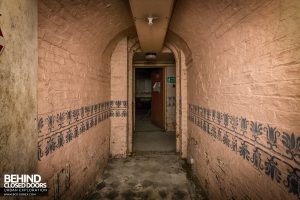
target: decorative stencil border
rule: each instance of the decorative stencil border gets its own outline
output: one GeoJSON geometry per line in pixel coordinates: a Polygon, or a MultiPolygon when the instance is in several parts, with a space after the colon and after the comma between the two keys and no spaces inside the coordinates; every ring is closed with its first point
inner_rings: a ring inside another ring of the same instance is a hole
{"type": "Polygon", "coordinates": [[[111,117],[127,117],[127,105],[128,105],[127,101],[121,100],[115,100],[111,101],[107,101],[92,105],[83,106],[80,108],[70,110],[62,111],[55,113],[51,113],[47,115],[39,115],[37,120],[38,138],[38,160],[40,161],[42,157],[47,156],[52,153],[56,150],[62,147],[86,132],[90,129],[96,126],[105,121],[111,117]]]}
{"type": "Polygon", "coordinates": [[[176,97],[174,96],[170,96],[168,97],[167,98],[167,107],[175,107],[176,105],[176,97]]]}
{"type": "Polygon", "coordinates": [[[127,117],[128,115],[128,102],[123,100],[124,101],[118,100],[113,100],[115,101],[111,101],[111,115],[109,116],[114,117],[127,117]]]}
{"type": "MultiPolygon", "coordinates": [[[[287,188],[289,193],[295,194],[300,200],[300,172],[299,165],[300,137],[298,137],[293,133],[284,132],[269,124],[265,124],[255,121],[251,121],[244,117],[239,117],[212,109],[197,105],[189,104],[188,117],[189,121],[190,121],[200,128],[207,134],[222,143],[231,150],[239,154],[244,159],[251,163],[252,166],[259,171],[263,172],[273,180],[280,184],[282,184],[287,188]]],[[[198,145],[196,140],[193,137],[190,142],[194,145],[198,145]]]]}

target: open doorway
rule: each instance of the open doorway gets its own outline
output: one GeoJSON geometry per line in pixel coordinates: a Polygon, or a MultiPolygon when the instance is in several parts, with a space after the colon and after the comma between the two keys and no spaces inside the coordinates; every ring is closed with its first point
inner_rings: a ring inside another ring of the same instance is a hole
{"type": "Polygon", "coordinates": [[[176,152],[176,151],[175,114],[175,102],[174,105],[174,110],[172,113],[170,106],[175,99],[175,90],[174,86],[170,87],[168,86],[171,72],[173,71],[172,77],[175,77],[175,67],[146,67],[142,68],[135,68],[135,85],[134,89],[135,99],[135,128],[133,140],[133,149],[135,152],[142,151],[176,152]],[[170,123],[174,125],[174,128],[169,125],[170,123]],[[172,94],[172,99],[170,96],[172,94]]]}
{"type": "Polygon", "coordinates": [[[165,132],[172,132],[175,134],[176,148],[176,152],[180,153],[183,158],[187,158],[187,146],[188,140],[187,135],[187,112],[188,108],[187,103],[187,66],[192,67],[192,63],[190,58],[186,59],[185,54],[177,49],[176,47],[169,43],[160,53],[157,53],[156,58],[151,60],[146,60],[146,53],[140,51],[138,43],[134,43],[130,48],[128,58],[128,103],[128,132],[127,136],[128,152],[130,154],[140,150],[137,147],[137,139],[136,122],[135,111],[136,107],[135,98],[135,86],[136,88],[135,77],[136,69],[143,68],[155,68],[155,67],[167,69],[168,68],[172,68],[172,74],[168,74],[169,70],[164,70],[168,72],[165,74],[166,88],[172,88],[174,94],[169,96],[166,92],[165,101],[165,107],[168,114],[165,116],[171,116],[173,119],[166,117],[165,123],[167,128],[165,132]]]}
{"type": "Polygon", "coordinates": [[[135,71],[135,78],[136,82],[135,89],[135,115],[136,123],[135,131],[139,132],[142,131],[164,131],[164,121],[163,100],[164,90],[161,76],[163,75],[163,68],[137,68],[135,71]]]}

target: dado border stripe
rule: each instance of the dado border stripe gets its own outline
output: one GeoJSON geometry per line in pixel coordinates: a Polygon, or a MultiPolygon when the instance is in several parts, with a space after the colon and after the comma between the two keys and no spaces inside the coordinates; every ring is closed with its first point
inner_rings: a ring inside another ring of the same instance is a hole
{"type": "MultiPolygon", "coordinates": [[[[263,172],[273,180],[280,184],[283,184],[288,190],[288,192],[295,194],[300,200],[300,179],[299,158],[300,138],[296,137],[294,133],[289,134],[270,125],[248,120],[244,117],[239,117],[218,111],[198,105],[189,104],[188,117],[189,121],[197,126],[214,139],[222,143],[231,150],[239,154],[242,158],[251,163],[254,168],[261,172],[263,172]],[[281,138],[280,142],[277,141],[281,138]]],[[[195,146],[199,144],[195,138],[191,138],[190,143],[195,146]]]]}
{"type": "Polygon", "coordinates": [[[39,115],[37,120],[38,138],[38,160],[40,161],[42,157],[47,156],[52,153],[56,150],[62,148],[66,144],[77,138],[82,134],[86,132],[90,129],[97,126],[111,117],[127,117],[128,113],[128,107],[127,109],[128,102],[125,100],[113,100],[111,101],[107,101],[96,104],[91,105],[83,106],[79,108],[68,110],[55,113],[48,113],[48,115],[39,115]]]}

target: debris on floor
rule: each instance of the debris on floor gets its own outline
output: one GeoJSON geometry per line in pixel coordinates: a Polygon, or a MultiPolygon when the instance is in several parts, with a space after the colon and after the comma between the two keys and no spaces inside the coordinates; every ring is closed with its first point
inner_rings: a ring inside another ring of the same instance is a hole
{"type": "Polygon", "coordinates": [[[100,200],[104,199],[109,200],[114,199],[119,200],[157,200],[161,199],[168,200],[191,200],[195,199],[199,200],[206,199],[201,193],[195,194],[195,192],[185,170],[185,161],[179,158],[179,156],[174,153],[170,153],[166,154],[162,153],[146,153],[144,154],[140,154],[125,158],[118,158],[110,159],[101,179],[97,183],[94,191],[89,196],[86,200],[100,200]]]}

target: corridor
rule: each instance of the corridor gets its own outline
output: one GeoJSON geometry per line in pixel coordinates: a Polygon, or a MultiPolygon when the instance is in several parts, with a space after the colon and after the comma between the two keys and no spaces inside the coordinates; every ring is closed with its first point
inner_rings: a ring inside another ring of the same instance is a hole
{"type": "Polygon", "coordinates": [[[34,199],[49,200],[145,199],[238,200],[300,200],[300,0],[0,0],[0,194],[1,199],[27,199],[33,195],[34,199]]]}

